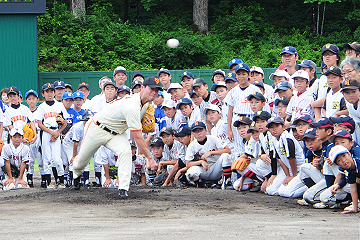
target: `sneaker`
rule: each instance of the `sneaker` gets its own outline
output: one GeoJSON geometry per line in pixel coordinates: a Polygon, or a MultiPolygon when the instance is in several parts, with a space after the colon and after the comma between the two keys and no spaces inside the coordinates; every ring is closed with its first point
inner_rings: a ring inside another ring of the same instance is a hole
{"type": "Polygon", "coordinates": [[[222,186],[221,184],[221,189],[223,190],[227,189],[225,190],[234,190],[234,188],[232,182],[230,178],[226,179],[228,180],[223,181],[222,186]]]}
{"type": "Polygon", "coordinates": [[[303,206],[306,206],[311,205],[309,203],[304,200],[306,199],[300,199],[296,201],[298,202],[297,203],[303,206]]]}
{"type": "Polygon", "coordinates": [[[328,207],[331,209],[338,209],[342,206],[341,205],[340,203],[337,203],[331,206],[328,207]]]}
{"type": "Polygon", "coordinates": [[[81,187],[80,180],[81,182],[81,177],[77,177],[79,178],[76,178],[72,181],[74,181],[74,188],[75,190],[79,190],[81,187]]]}
{"type": "Polygon", "coordinates": [[[123,189],[119,189],[119,193],[118,194],[120,198],[124,198],[128,197],[127,191],[123,189]]]}
{"type": "Polygon", "coordinates": [[[57,187],[55,182],[50,182],[50,184],[46,187],[49,189],[56,189],[56,187],[57,187]]]}
{"type": "Polygon", "coordinates": [[[47,184],[46,181],[41,181],[41,186],[39,187],[43,188],[47,188],[47,184]]]}
{"type": "Polygon", "coordinates": [[[28,182],[27,182],[29,187],[32,188],[34,187],[33,182],[32,180],[28,180],[28,182]]]}
{"type": "Polygon", "coordinates": [[[58,186],[59,189],[63,189],[67,187],[66,186],[64,183],[59,183],[58,186]]]}
{"type": "Polygon", "coordinates": [[[329,207],[322,202],[318,202],[320,203],[316,203],[312,206],[317,209],[322,209],[327,208],[329,207]]]}

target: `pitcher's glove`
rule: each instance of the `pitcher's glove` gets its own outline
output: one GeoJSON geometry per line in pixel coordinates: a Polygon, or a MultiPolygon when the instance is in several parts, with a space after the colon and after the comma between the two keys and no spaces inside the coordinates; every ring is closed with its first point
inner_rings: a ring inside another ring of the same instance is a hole
{"type": "Polygon", "coordinates": [[[142,131],[145,133],[147,133],[151,131],[155,126],[155,116],[154,118],[155,111],[154,106],[150,103],[145,113],[143,118],[142,119],[141,124],[142,122],[142,131]],[[148,123],[148,118],[151,122],[152,123],[148,123]]]}
{"type": "Polygon", "coordinates": [[[250,163],[250,158],[248,158],[240,157],[236,159],[233,163],[231,167],[231,170],[234,172],[241,171],[241,172],[245,170],[246,168],[250,163]]]}
{"type": "Polygon", "coordinates": [[[30,125],[30,123],[27,123],[23,128],[24,138],[26,138],[29,143],[30,143],[30,142],[33,138],[34,137],[34,133],[30,125]]]}

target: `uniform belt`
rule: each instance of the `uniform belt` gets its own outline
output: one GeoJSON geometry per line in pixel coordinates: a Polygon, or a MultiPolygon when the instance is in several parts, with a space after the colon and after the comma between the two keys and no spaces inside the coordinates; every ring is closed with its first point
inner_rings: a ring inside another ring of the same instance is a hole
{"type": "Polygon", "coordinates": [[[109,128],[97,121],[94,123],[104,130],[114,135],[117,135],[118,133],[109,129],[109,128]]]}
{"type": "Polygon", "coordinates": [[[250,115],[246,114],[243,114],[235,113],[237,116],[242,117],[248,117],[250,115]]]}
{"type": "Polygon", "coordinates": [[[49,129],[53,130],[57,130],[59,128],[57,127],[49,127],[49,129]]]}

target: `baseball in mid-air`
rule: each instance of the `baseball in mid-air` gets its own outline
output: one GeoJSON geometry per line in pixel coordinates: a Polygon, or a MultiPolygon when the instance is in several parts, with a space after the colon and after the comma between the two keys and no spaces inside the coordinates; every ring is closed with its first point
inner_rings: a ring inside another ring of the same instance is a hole
{"type": "Polygon", "coordinates": [[[179,46],[179,41],[176,39],[171,39],[167,40],[167,43],[166,43],[168,47],[173,48],[175,48],[179,46]]]}

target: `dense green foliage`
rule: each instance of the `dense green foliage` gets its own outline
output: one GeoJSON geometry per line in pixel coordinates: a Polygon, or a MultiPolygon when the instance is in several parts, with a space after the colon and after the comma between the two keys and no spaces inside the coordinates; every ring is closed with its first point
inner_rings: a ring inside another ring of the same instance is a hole
{"type": "Polygon", "coordinates": [[[327,2],[326,8],[323,35],[314,36],[312,31],[313,21],[312,13],[314,5],[317,13],[317,5],[322,19],[323,5],[304,3],[304,0],[289,1],[281,0],[249,0],[245,1],[229,0],[209,0],[209,35],[198,34],[192,24],[192,0],[114,0],[110,1],[100,0],[86,0],[86,15],[78,20],[69,12],[69,1],[48,2],[48,10],[46,14],[38,17],[38,29],[39,71],[96,71],[111,70],[120,64],[131,70],[147,70],[165,67],[172,69],[213,68],[227,68],[229,60],[235,57],[241,58],[250,65],[257,65],[263,67],[277,67],[281,62],[278,54],[285,45],[292,45],[298,49],[300,60],[306,58],[314,60],[318,65],[321,63],[320,54],[321,47],[328,42],[336,44],[341,48],[344,42],[359,41],[360,33],[360,17],[358,9],[360,2],[356,1],[327,2]],[[165,43],[168,38],[177,38],[180,42],[180,47],[173,49],[168,48],[165,43]],[[126,12],[124,5],[128,6],[126,12]]]}

